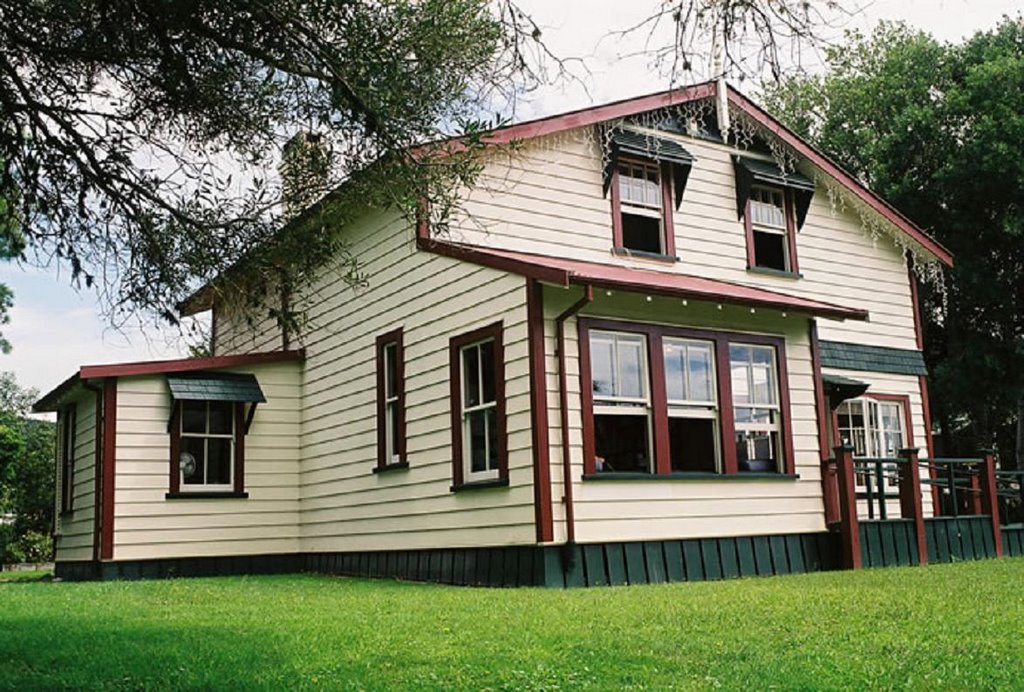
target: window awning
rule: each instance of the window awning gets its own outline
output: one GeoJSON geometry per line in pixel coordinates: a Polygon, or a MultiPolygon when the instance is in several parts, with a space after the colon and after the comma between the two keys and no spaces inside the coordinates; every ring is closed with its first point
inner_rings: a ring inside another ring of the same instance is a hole
{"type": "Polygon", "coordinates": [[[246,403],[265,403],[266,399],[255,375],[249,374],[199,372],[199,373],[183,373],[167,375],[167,381],[173,400],[224,401],[246,403]]]}
{"type": "Polygon", "coordinates": [[[678,142],[672,139],[626,129],[616,128],[609,133],[607,161],[604,173],[604,191],[607,195],[614,168],[621,156],[634,156],[668,163],[673,166],[673,182],[675,205],[679,208],[692,165],[696,159],[678,142]]]}
{"type": "Polygon", "coordinates": [[[823,374],[822,379],[824,386],[824,390],[829,399],[829,404],[831,408],[836,408],[841,402],[858,397],[865,393],[868,389],[870,385],[861,381],[836,375],[827,374],[823,374]]]}
{"type": "Polygon", "coordinates": [[[773,162],[734,155],[734,163],[736,182],[738,218],[743,216],[752,185],[759,184],[787,188],[793,192],[797,228],[799,229],[804,223],[815,188],[814,182],[796,171],[786,172],[773,162]]]}
{"type": "Polygon", "coordinates": [[[874,372],[915,376],[926,376],[928,371],[921,351],[822,340],[820,343],[822,367],[851,371],[874,372]]]}

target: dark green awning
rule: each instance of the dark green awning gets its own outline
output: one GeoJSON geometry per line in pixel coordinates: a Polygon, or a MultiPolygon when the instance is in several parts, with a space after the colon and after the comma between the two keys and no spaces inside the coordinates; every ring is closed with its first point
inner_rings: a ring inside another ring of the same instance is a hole
{"type": "Polygon", "coordinates": [[[250,403],[264,403],[266,399],[255,376],[251,374],[244,374],[209,372],[189,373],[168,374],[166,379],[174,400],[224,401],[250,403]]]}
{"type": "Polygon", "coordinates": [[[759,183],[766,185],[792,189],[795,206],[797,228],[801,228],[805,220],[815,189],[814,182],[796,171],[786,172],[773,162],[734,155],[734,166],[736,181],[738,218],[743,216],[752,185],[759,183]]]}
{"type": "Polygon", "coordinates": [[[820,341],[822,367],[854,371],[873,372],[918,376],[928,374],[923,355],[920,351],[829,341],[820,341]]]}
{"type": "Polygon", "coordinates": [[[670,163],[673,168],[673,184],[676,208],[679,208],[692,165],[696,159],[678,142],[669,138],[616,127],[609,135],[607,163],[604,173],[604,191],[607,195],[615,165],[621,156],[631,156],[670,163]]]}
{"type": "Polygon", "coordinates": [[[829,399],[829,403],[832,408],[837,407],[841,402],[858,397],[865,393],[868,389],[870,385],[861,381],[836,375],[827,374],[823,374],[822,378],[824,386],[824,390],[829,399]]]}

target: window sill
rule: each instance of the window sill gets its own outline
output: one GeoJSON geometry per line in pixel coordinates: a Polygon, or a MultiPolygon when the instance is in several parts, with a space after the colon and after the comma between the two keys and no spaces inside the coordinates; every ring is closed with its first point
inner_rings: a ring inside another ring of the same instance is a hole
{"type": "Polygon", "coordinates": [[[249,496],[247,492],[223,491],[213,491],[209,492],[197,491],[184,491],[180,492],[167,492],[164,498],[169,500],[176,499],[245,499],[249,496]]]}
{"type": "Polygon", "coordinates": [[[408,461],[402,461],[375,467],[371,470],[375,474],[379,474],[393,471],[406,470],[410,467],[408,461]]]}
{"type": "Polygon", "coordinates": [[[606,473],[584,474],[583,481],[717,481],[770,480],[789,481],[799,479],[799,474],[785,474],[766,472],[740,472],[733,474],[722,474],[706,472],[676,472],[668,474],[651,474],[636,472],[604,472],[606,473]]]}
{"type": "Polygon", "coordinates": [[[778,277],[780,278],[797,279],[803,278],[802,273],[787,271],[764,267],[748,266],[747,271],[748,273],[759,274],[778,277]]]}
{"type": "Polygon", "coordinates": [[[482,489],[504,487],[508,487],[509,483],[508,478],[497,478],[484,480],[467,482],[460,485],[453,485],[449,488],[451,492],[458,492],[482,489]]]}
{"type": "Polygon", "coordinates": [[[644,260],[649,260],[666,263],[676,263],[680,261],[679,257],[672,255],[668,255],[637,250],[632,250],[621,247],[612,248],[612,254],[622,257],[627,257],[644,260]]]}

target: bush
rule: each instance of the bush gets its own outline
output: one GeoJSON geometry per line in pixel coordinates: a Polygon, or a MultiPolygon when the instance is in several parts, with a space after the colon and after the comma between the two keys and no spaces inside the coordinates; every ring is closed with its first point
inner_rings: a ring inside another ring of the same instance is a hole
{"type": "Polygon", "coordinates": [[[30,530],[26,531],[20,536],[15,536],[11,526],[5,526],[0,533],[0,545],[4,546],[3,557],[4,563],[34,563],[47,562],[52,559],[53,551],[52,539],[48,534],[30,530]]]}

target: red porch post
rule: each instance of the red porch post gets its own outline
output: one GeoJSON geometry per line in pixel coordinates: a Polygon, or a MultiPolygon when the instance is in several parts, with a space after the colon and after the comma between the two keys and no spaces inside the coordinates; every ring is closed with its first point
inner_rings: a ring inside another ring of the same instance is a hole
{"type": "Polygon", "coordinates": [[[991,451],[984,451],[980,477],[982,506],[983,512],[989,514],[991,518],[991,526],[993,534],[993,541],[996,557],[1001,557],[1003,553],[1001,530],[995,471],[995,457],[991,451]]]}
{"type": "Polygon", "coordinates": [[[920,566],[928,563],[927,546],[921,492],[921,486],[919,460],[919,450],[915,448],[906,448],[899,451],[900,456],[907,461],[899,466],[899,488],[901,515],[904,519],[913,519],[914,523],[917,548],[920,566]]]}
{"type": "Polygon", "coordinates": [[[855,479],[853,457],[853,446],[841,445],[835,448],[835,456],[837,469],[840,519],[841,551],[844,566],[848,569],[860,569],[862,564],[856,501],[855,479]]]}

